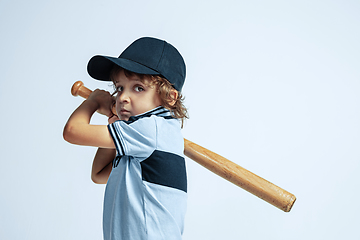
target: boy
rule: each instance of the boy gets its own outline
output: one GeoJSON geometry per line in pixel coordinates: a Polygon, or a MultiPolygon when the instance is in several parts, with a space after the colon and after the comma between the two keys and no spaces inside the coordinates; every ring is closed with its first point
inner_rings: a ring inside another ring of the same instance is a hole
{"type": "Polygon", "coordinates": [[[187,186],[185,162],[183,154],[184,145],[179,118],[182,122],[187,116],[186,109],[182,103],[181,90],[185,80],[185,63],[179,52],[167,42],[154,38],[145,37],[135,41],[117,58],[105,56],[95,56],[88,62],[88,72],[94,79],[109,81],[113,81],[115,88],[115,97],[116,115],[112,114],[113,98],[108,92],[96,90],[78,107],[70,117],[64,129],[64,139],[74,144],[99,147],[94,159],[92,173],[93,181],[99,183],[107,183],[104,200],[103,223],[104,239],[127,240],[155,239],[160,240],[181,239],[184,225],[184,217],[186,209],[187,186]],[[109,116],[109,126],[89,125],[92,114],[96,111],[109,116]]]}

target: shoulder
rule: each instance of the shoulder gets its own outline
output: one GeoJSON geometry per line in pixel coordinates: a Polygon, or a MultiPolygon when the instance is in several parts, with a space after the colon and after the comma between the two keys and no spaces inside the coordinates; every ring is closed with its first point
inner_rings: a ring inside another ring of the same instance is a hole
{"type": "Polygon", "coordinates": [[[138,119],[135,121],[117,121],[113,123],[108,125],[109,130],[112,136],[117,135],[118,135],[125,139],[130,138],[138,138],[140,139],[146,137],[153,137],[156,135],[157,131],[157,124],[155,119],[149,118],[140,118],[142,119],[138,119]]]}
{"type": "Polygon", "coordinates": [[[158,116],[154,115],[150,117],[159,125],[163,125],[165,127],[170,127],[176,129],[181,130],[181,121],[178,119],[171,116],[158,116]]]}

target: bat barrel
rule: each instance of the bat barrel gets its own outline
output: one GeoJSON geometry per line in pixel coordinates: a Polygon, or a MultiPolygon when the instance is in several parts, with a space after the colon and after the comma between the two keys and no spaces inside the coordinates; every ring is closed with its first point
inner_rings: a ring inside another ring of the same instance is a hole
{"type": "Polygon", "coordinates": [[[192,142],[185,139],[185,149],[184,154],[209,170],[260,198],[269,203],[286,212],[290,211],[296,199],[294,195],[268,181],[245,169],[233,162],[215,153],[192,142]]]}

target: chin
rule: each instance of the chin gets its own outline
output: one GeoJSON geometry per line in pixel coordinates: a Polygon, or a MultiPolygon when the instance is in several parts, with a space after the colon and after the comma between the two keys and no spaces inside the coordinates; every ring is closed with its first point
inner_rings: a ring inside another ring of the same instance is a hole
{"type": "Polygon", "coordinates": [[[120,119],[120,120],[127,121],[129,120],[129,117],[125,116],[121,116],[120,119]]]}

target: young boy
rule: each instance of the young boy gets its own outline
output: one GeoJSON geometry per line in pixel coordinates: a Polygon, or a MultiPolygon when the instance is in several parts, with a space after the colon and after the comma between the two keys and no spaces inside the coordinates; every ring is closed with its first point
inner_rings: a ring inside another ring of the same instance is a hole
{"type": "Polygon", "coordinates": [[[187,184],[185,162],[183,154],[184,142],[181,132],[182,121],[188,116],[182,101],[181,90],[185,80],[185,63],[179,52],[167,42],[154,38],[145,37],[135,41],[117,58],[105,56],[95,56],[88,62],[88,72],[94,79],[109,81],[113,81],[115,88],[115,97],[116,115],[112,114],[113,97],[110,93],[100,90],[95,90],[71,115],[64,129],[64,139],[71,143],[75,144],[99,147],[93,162],[92,177],[93,181],[99,183],[107,183],[104,200],[103,223],[104,239],[121,240],[137,240],[148,239],[161,240],[180,239],[183,232],[186,207],[187,191],[187,184]],[[96,111],[109,116],[109,126],[90,125],[91,115],[96,111]]]}

